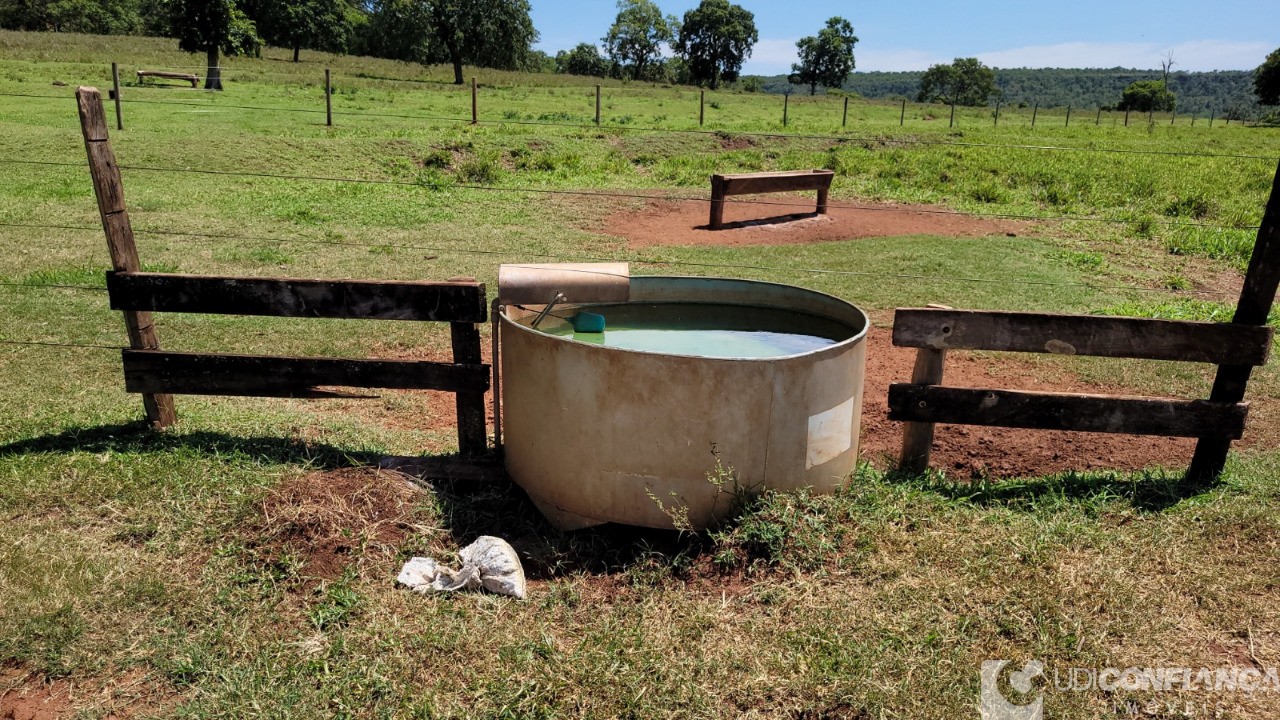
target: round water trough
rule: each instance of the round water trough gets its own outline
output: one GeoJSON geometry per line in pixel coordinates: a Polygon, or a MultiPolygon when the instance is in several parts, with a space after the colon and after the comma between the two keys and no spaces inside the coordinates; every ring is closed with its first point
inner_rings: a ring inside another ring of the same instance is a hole
{"type": "Polygon", "coordinates": [[[868,321],[862,310],[835,297],[787,285],[732,279],[645,276],[631,278],[627,302],[557,305],[533,328],[541,308],[505,305],[499,317],[503,440],[506,470],[556,526],[567,530],[608,522],[660,528],[674,527],[673,517],[686,517],[693,528],[705,527],[731,508],[734,492],[766,489],[830,491],[842,484],[856,467],[868,321]],[[605,333],[576,333],[567,319],[583,311],[605,316],[605,333]]]}

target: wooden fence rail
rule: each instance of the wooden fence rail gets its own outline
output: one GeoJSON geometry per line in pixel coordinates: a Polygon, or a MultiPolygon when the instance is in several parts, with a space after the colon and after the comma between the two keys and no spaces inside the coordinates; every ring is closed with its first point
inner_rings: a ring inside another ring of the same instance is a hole
{"type": "Polygon", "coordinates": [[[77,93],[89,162],[115,270],[106,274],[111,308],[123,312],[132,345],[122,353],[126,391],[143,394],[148,419],[154,427],[164,427],[176,421],[172,396],[178,394],[308,398],[371,397],[338,388],[428,389],[456,393],[459,451],[475,456],[487,450],[484,396],[490,386],[490,366],[482,362],[478,325],[489,318],[485,286],[468,277],[439,282],[234,277],[141,272],[115,159],[109,145],[100,96],[96,89],[81,87],[77,93]],[[341,358],[288,357],[207,353],[168,352],[160,350],[151,319],[151,312],[195,313],[303,318],[328,318],[450,322],[453,362],[341,358]]]}

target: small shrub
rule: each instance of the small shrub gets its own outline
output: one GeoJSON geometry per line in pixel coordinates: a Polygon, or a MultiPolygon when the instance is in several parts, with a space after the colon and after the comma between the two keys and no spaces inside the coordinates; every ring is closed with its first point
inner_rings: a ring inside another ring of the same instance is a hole
{"type": "Polygon", "coordinates": [[[420,172],[415,179],[416,184],[435,192],[440,192],[449,188],[452,184],[450,177],[441,170],[436,168],[428,168],[420,172]]]}
{"type": "Polygon", "coordinates": [[[1000,186],[993,182],[982,182],[970,191],[970,196],[976,201],[988,204],[993,204],[1005,202],[1006,197],[1005,192],[1000,186]]]}
{"type": "Polygon", "coordinates": [[[421,163],[421,167],[429,169],[445,169],[449,168],[453,160],[452,154],[444,150],[433,150],[422,158],[421,163]]]}
{"type": "Polygon", "coordinates": [[[457,177],[462,182],[485,185],[496,183],[501,174],[501,168],[496,151],[486,151],[472,156],[461,162],[457,169],[457,177]]]}
{"type": "Polygon", "coordinates": [[[1156,224],[1154,219],[1148,216],[1143,216],[1134,221],[1131,226],[1132,232],[1136,237],[1149,238],[1154,235],[1156,224]]]}
{"type": "Polygon", "coordinates": [[[717,110],[721,109],[721,106],[719,102],[714,100],[708,103],[708,105],[711,108],[717,110]]]}
{"type": "Polygon", "coordinates": [[[1178,291],[1191,289],[1192,285],[1188,279],[1178,274],[1173,274],[1165,277],[1162,284],[1168,289],[1178,291]]]}
{"type": "Polygon", "coordinates": [[[1211,213],[1212,209],[1211,201],[1202,193],[1178,198],[1168,203],[1164,209],[1164,215],[1171,217],[1187,217],[1195,219],[1203,219],[1211,213]]]}

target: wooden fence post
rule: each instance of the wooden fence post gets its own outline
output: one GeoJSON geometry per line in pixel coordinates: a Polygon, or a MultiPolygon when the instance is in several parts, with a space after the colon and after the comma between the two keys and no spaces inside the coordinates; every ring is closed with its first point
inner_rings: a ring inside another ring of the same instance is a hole
{"type": "MultiPolygon", "coordinates": [[[[935,425],[927,422],[909,422],[905,424],[899,470],[911,474],[920,474],[927,470],[929,465],[935,425]]],[[[918,351],[913,371],[912,382],[916,384],[929,385],[940,385],[943,379],[943,369],[946,351],[929,348],[922,348],[918,351]]]]}
{"type": "Polygon", "coordinates": [[[703,126],[705,115],[705,90],[700,90],[699,120],[699,127],[703,126]]]}
{"type": "MultiPolygon", "coordinates": [[[[1280,166],[1278,166],[1236,310],[1232,324],[1262,326],[1266,324],[1280,283],[1280,166]]],[[[1187,472],[1187,478],[1194,482],[1210,481],[1218,477],[1224,468],[1230,446],[1229,439],[1203,438],[1198,441],[1192,461],[1187,472]]],[[[1242,402],[1253,367],[1246,365],[1221,365],[1218,370],[1210,397],[1211,401],[1233,403],[1242,402]]]]}
{"type": "Polygon", "coordinates": [[[122,100],[119,79],[118,64],[113,61],[112,68],[113,96],[118,130],[123,130],[122,111],[122,100]]]}
{"type": "Polygon", "coordinates": [[[327,126],[333,126],[331,100],[332,95],[331,74],[330,68],[325,68],[325,88],[326,110],[326,122],[327,126]]]}
{"type": "Polygon", "coordinates": [[[902,100],[900,119],[900,127],[904,125],[905,117],[906,99],[902,100]]]}
{"type": "Polygon", "coordinates": [[[1216,114],[1216,109],[1211,109],[1211,116],[1209,122],[1209,127],[1212,128],[1213,124],[1216,114]]]}
{"type": "Polygon", "coordinates": [[[1038,114],[1038,103],[1036,103],[1033,109],[1033,115],[1031,123],[1031,127],[1033,128],[1035,127],[1038,114]]]}
{"type": "Polygon", "coordinates": [[[954,127],[955,113],[955,104],[956,103],[952,102],[950,108],[950,112],[949,127],[954,127]]]}
{"type": "Polygon", "coordinates": [[[784,96],[784,102],[783,123],[784,129],[788,124],[788,120],[789,98],[790,93],[786,93],[784,96]]]}
{"type": "MultiPolygon", "coordinates": [[[[457,392],[455,396],[459,450],[462,455],[480,455],[488,451],[486,423],[485,394],[457,392]]],[[[481,340],[477,324],[468,322],[450,322],[453,363],[478,365],[483,363],[481,351],[481,340]]],[[[473,277],[450,277],[449,282],[475,282],[473,277]]]]}
{"type": "Polygon", "coordinates": [[[1072,107],[1068,105],[1066,113],[1066,118],[1065,122],[1064,127],[1069,127],[1071,116],[1072,107]]]}
{"type": "Polygon", "coordinates": [[[993,127],[994,126],[998,127],[1000,112],[1001,108],[1001,104],[998,100],[995,110],[993,127]]]}
{"type": "Polygon", "coordinates": [[[478,124],[478,113],[477,90],[477,82],[475,77],[473,77],[471,83],[471,124],[474,125],[478,124]]]}
{"type": "Polygon", "coordinates": [[[601,85],[597,84],[595,87],[595,125],[600,127],[601,119],[601,85]]]}
{"type": "Polygon", "coordinates": [[[1176,107],[1171,113],[1171,120],[1170,124],[1171,126],[1175,124],[1176,118],[1176,107]]]}
{"type": "Polygon", "coordinates": [[[847,127],[847,122],[849,101],[849,97],[845,96],[843,103],[842,128],[847,127]]]}
{"type": "Polygon", "coordinates": [[[719,175],[712,175],[711,180],[711,196],[710,205],[709,228],[713,230],[720,229],[723,224],[723,220],[725,200],[725,195],[724,178],[719,175]]]}
{"type": "Polygon", "coordinates": [[[1129,118],[1130,110],[1126,108],[1125,112],[1124,121],[1124,126],[1127,127],[1129,126],[1129,118]]]}
{"type": "MultiPolygon", "coordinates": [[[[139,272],[141,267],[127,210],[119,170],[110,144],[100,92],[95,88],[81,86],[76,91],[79,116],[96,197],[113,267],[117,272],[139,272]]],[[[159,343],[150,312],[124,310],[123,314],[131,348],[136,349],[159,349],[159,343]]],[[[167,394],[143,394],[143,402],[148,422],[155,428],[162,428],[175,423],[176,417],[172,396],[167,394]]]]}
{"type": "Polygon", "coordinates": [[[1097,116],[1095,122],[1095,126],[1100,126],[1100,121],[1102,113],[1102,109],[1103,108],[1099,107],[1097,112],[1097,116]]]}

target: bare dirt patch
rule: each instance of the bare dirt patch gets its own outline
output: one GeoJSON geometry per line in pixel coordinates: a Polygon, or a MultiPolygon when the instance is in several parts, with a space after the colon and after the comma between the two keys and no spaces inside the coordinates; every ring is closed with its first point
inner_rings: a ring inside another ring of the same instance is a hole
{"type": "Polygon", "coordinates": [[[145,672],[135,669],[114,678],[96,678],[76,681],[61,679],[48,681],[23,670],[13,670],[0,673],[0,720],[60,720],[77,716],[77,710],[93,709],[93,716],[113,720],[123,720],[155,713],[174,706],[181,699],[179,694],[150,680],[145,672]]]}
{"type": "MultiPolygon", "coordinates": [[[[1189,461],[1195,441],[1190,439],[943,425],[937,425],[931,465],[952,475],[1001,478],[1037,476],[1075,470],[1139,470],[1155,466],[1182,467],[1189,461]]],[[[903,424],[888,420],[887,386],[896,382],[909,382],[916,350],[892,346],[890,329],[874,327],[869,331],[860,454],[881,468],[899,456],[903,424]]],[[[947,385],[1052,392],[1082,392],[1104,394],[1135,394],[1132,389],[1085,383],[1068,372],[1054,372],[1006,357],[995,359],[957,352],[947,354],[944,379],[947,385]]]]}
{"type": "Polygon", "coordinates": [[[602,231],[627,240],[631,249],[662,245],[701,246],[737,246],[802,244],[877,237],[888,237],[925,234],[952,237],[978,237],[1026,233],[1031,226],[1025,222],[986,219],[940,211],[938,207],[845,201],[836,205],[853,205],[857,207],[832,206],[827,215],[817,215],[812,212],[815,202],[813,196],[769,194],[731,198],[725,208],[725,228],[713,231],[708,228],[709,202],[654,200],[641,207],[618,211],[605,218],[602,231]]]}
{"type": "Polygon", "coordinates": [[[248,545],[262,561],[284,565],[292,559],[300,564],[300,573],[305,585],[337,578],[352,564],[390,565],[390,560],[409,535],[419,528],[418,504],[422,494],[402,473],[372,468],[347,468],[308,474],[286,479],[260,502],[258,518],[250,525],[248,545]]]}

